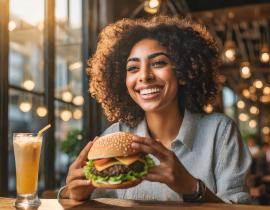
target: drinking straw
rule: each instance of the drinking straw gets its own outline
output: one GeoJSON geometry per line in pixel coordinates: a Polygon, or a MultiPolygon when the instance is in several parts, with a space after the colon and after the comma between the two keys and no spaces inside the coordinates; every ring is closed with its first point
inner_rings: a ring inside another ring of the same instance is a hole
{"type": "Polygon", "coordinates": [[[39,136],[43,136],[42,135],[45,131],[51,127],[51,124],[49,124],[43,128],[39,131],[37,135],[39,136]]]}

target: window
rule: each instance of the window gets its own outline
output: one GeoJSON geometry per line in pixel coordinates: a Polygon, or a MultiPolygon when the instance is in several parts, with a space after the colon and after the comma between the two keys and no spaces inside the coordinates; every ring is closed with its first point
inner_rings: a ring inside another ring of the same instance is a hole
{"type": "MultiPolygon", "coordinates": [[[[17,132],[36,132],[48,123],[48,108],[45,104],[45,74],[51,74],[44,67],[44,62],[50,62],[44,58],[44,48],[55,47],[55,57],[49,59],[54,59],[55,67],[54,83],[55,89],[50,91],[54,91],[54,120],[55,130],[54,138],[55,140],[55,171],[56,187],[59,187],[65,179],[68,164],[71,160],[61,150],[61,142],[66,136],[69,131],[73,129],[82,129],[82,113],[84,100],[82,94],[83,70],[82,61],[82,0],[55,0],[55,7],[54,11],[55,21],[55,38],[54,45],[45,46],[45,10],[46,0],[31,0],[23,1],[9,0],[9,6],[10,14],[8,27],[10,40],[9,45],[9,107],[9,131],[8,135],[9,139],[8,144],[9,151],[8,190],[10,195],[16,194],[15,173],[15,166],[12,137],[12,133],[17,132]]],[[[44,153],[47,152],[43,147],[40,165],[39,190],[40,192],[44,190],[45,184],[44,172],[46,169],[43,163],[46,157],[44,153]]]]}

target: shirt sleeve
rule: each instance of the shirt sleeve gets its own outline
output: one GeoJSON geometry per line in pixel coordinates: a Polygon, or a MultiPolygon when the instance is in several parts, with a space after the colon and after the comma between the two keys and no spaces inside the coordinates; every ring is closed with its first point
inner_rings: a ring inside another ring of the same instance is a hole
{"type": "Polygon", "coordinates": [[[247,147],[245,143],[242,139],[239,131],[235,123],[231,120],[227,120],[225,124],[224,129],[220,137],[221,144],[220,142],[221,147],[220,152],[218,156],[217,163],[215,171],[217,191],[217,196],[227,203],[250,203],[251,200],[246,186],[246,180],[247,176],[251,163],[251,156],[247,147]]]}

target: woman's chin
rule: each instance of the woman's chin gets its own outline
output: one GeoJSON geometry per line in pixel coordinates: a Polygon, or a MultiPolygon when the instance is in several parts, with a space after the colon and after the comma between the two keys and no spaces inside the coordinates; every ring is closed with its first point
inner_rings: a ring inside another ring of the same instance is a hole
{"type": "Polygon", "coordinates": [[[152,113],[159,112],[160,109],[159,106],[155,105],[150,105],[152,106],[147,105],[149,106],[141,106],[141,107],[144,111],[146,113],[152,113]]]}

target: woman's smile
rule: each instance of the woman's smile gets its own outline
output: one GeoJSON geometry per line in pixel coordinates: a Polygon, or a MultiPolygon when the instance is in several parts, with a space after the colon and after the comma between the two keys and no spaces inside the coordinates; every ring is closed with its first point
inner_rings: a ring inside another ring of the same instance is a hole
{"type": "Polygon", "coordinates": [[[158,98],[162,93],[163,87],[159,86],[147,86],[143,87],[137,88],[138,90],[137,92],[139,93],[142,100],[150,100],[158,98]]]}

